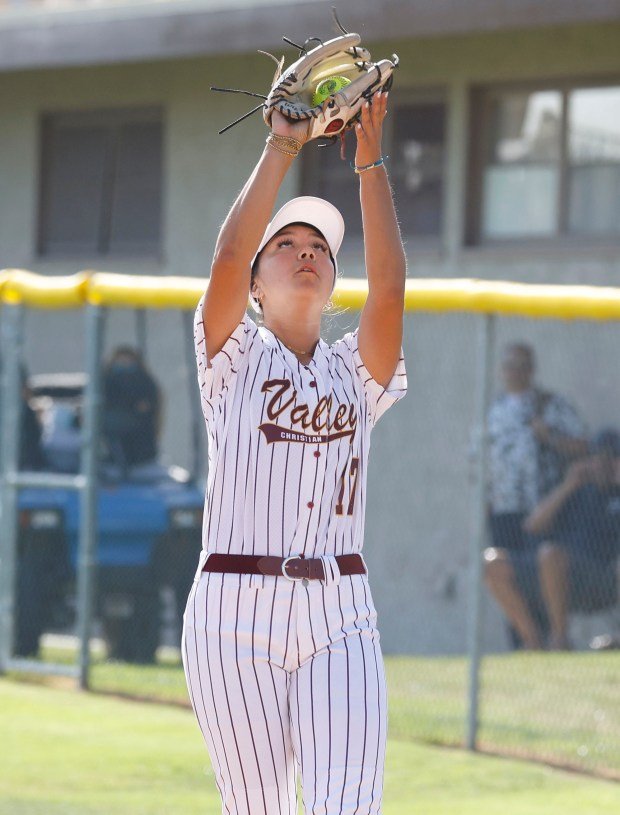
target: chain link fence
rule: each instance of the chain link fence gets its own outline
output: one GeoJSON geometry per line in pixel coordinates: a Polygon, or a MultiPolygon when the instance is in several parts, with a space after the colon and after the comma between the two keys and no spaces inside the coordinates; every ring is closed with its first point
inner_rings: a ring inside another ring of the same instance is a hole
{"type": "Polygon", "coordinates": [[[459,746],[467,742],[472,649],[475,639],[480,656],[477,747],[620,777],[620,709],[617,692],[620,670],[620,622],[618,557],[620,534],[618,455],[610,455],[602,473],[588,445],[602,429],[620,428],[620,381],[614,359],[620,328],[615,322],[495,317],[489,334],[488,397],[485,418],[502,407],[501,422],[486,423],[484,438],[479,423],[481,315],[446,313],[416,313],[406,316],[406,350],[409,394],[375,430],[365,546],[387,654],[391,693],[391,735],[459,746]],[[481,446],[486,444],[487,481],[509,477],[505,492],[517,485],[518,496],[503,495],[496,509],[520,524],[579,466],[584,483],[567,496],[544,534],[506,537],[506,569],[495,579],[483,550],[497,543],[490,526],[492,489],[485,489],[483,540],[476,542],[481,446]],[[506,353],[517,345],[529,345],[536,362],[531,385],[549,401],[542,419],[558,432],[554,442],[571,433],[583,442],[570,452],[552,457],[547,483],[540,483],[541,456],[550,455],[532,429],[538,406],[516,395],[504,397],[506,353]],[[511,584],[531,610],[539,634],[541,651],[525,648],[508,616],[511,584]],[[540,582],[541,559],[552,600],[566,603],[566,642],[553,644],[548,602],[540,582]],[[471,610],[477,595],[481,601],[477,635],[471,629],[471,610]],[[571,556],[567,575],[561,573],[563,550],[571,556]],[[472,582],[472,566],[481,565],[478,584],[472,582]],[[478,545],[480,565],[472,562],[478,545]],[[548,558],[552,543],[560,550],[548,558]]]}
{"type": "Polygon", "coordinates": [[[3,398],[0,408],[6,438],[12,434],[8,423],[21,424],[16,454],[19,473],[11,476],[10,445],[4,445],[3,515],[3,622],[5,657],[19,670],[75,674],[80,632],[80,604],[89,603],[91,643],[96,653],[111,663],[154,665],[160,649],[174,648],[179,641],[182,612],[200,550],[204,492],[204,447],[197,416],[191,410],[196,385],[190,311],[163,309],[97,309],[97,326],[85,309],[28,309],[18,304],[6,304],[2,311],[3,398]],[[84,553],[84,500],[88,485],[85,470],[88,449],[96,457],[96,542],[91,552],[84,553]],[[86,431],[91,413],[98,414],[96,442],[89,444],[86,431]],[[9,553],[10,517],[14,508],[16,523],[15,547],[9,553]],[[87,357],[96,330],[96,365],[87,357]],[[83,588],[84,564],[90,573],[90,586],[83,588]]]}
{"type": "MultiPolygon", "coordinates": [[[[620,381],[614,360],[620,334],[620,322],[484,314],[468,287],[411,281],[404,342],[410,392],[379,423],[373,434],[364,549],[377,609],[390,684],[390,736],[509,753],[620,778],[620,651],[613,649],[620,636],[617,569],[620,514],[616,499],[617,456],[604,473],[590,445],[598,430],[619,427],[620,381]],[[569,478],[576,481],[543,534],[522,532],[523,523],[569,478]],[[505,395],[512,354],[536,361],[527,388],[505,395]],[[536,624],[540,650],[523,639],[523,621],[513,607],[517,593],[536,624]],[[552,641],[553,625],[563,601],[566,606],[566,641],[552,641]],[[494,573],[485,549],[506,549],[494,573]]],[[[104,304],[98,358],[107,362],[120,345],[142,350],[144,366],[158,386],[161,410],[156,430],[158,454],[148,466],[120,464],[106,452],[105,425],[99,428],[98,532],[94,561],[89,687],[187,703],[178,649],[182,611],[200,546],[204,482],[204,435],[195,380],[190,320],[201,281],[192,281],[182,309],[164,308],[135,311],[104,304]]],[[[11,651],[5,670],[50,671],[55,664],[75,665],[79,653],[80,491],[40,485],[20,487],[11,651]]],[[[23,310],[23,354],[30,367],[20,397],[43,427],[47,472],[79,477],[84,438],[81,429],[89,386],[82,311],[23,310]]],[[[330,342],[358,324],[359,295],[351,294],[345,310],[326,319],[324,338],[330,342]]],[[[100,402],[105,408],[107,369],[99,364],[100,402]]],[[[2,415],[6,433],[8,378],[5,364],[2,415]]],[[[5,633],[10,589],[4,580],[2,600],[5,633]]],[[[5,454],[3,488],[5,514],[9,482],[5,454]]],[[[4,333],[10,306],[0,316],[4,333]]]]}

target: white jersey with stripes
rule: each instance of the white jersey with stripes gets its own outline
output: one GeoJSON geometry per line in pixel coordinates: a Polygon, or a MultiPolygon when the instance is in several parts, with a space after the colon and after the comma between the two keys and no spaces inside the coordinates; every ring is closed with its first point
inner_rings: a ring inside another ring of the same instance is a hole
{"type": "Polygon", "coordinates": [[[257,326],[247,313],[219,352],[207,360],[203,315],[204,294],[197,305],[194,323],[194,338],[202,409],[208,434],[208,474],[203,525],[201,564],[208,553],[223,553],[313,557],[361,552],[363,543],[368,460],[372,428],[387,409],[406,394],[407,380],[402,351],[394,374],[386,389],[377,383],[366,369],[359,354],[357,328],[329,346],[320,338],[312,360],[305,366],[267,327],[257,326]]]}

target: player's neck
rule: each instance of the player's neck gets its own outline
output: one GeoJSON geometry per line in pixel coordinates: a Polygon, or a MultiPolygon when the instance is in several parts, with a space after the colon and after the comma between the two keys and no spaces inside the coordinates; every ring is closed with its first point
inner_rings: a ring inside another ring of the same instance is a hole
{"type": "Polygon", "coordinates": [[[269,315],[265,318],[264,325],[304,364],[311,360],[320,337],[320,321],[307,320],[297,320],[294,314],[283,317],[269,315]]]}

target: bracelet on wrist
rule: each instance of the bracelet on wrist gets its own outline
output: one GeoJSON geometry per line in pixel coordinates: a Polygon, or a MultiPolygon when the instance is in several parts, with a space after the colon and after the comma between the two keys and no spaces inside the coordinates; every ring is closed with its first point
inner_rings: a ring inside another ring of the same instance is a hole
{"type": "Polygon", "coordinates": [[[280,152],[293,157],[297,156],[302,147],[302,143],[296,139],[292,137],[283,136],[270,132],[266,139],[266,143],[273,148],[280,152]]]}
{"type": "Polygon", "coordinates": [[[273,149],[281,153],[291,157],[294,158],[298,155],[298,153],[285,150],[279,147],[272,143],[267,142],[269,143],[267,144],[273,149]]]}
{"type": "Polygon", "coordinates": [[[354,170],[356,174],[360,174],[367,171],[380,166],[384,165],[385,160],[389,156],[383,157],[382,155],[376,162],[366,165],[362,166],[358,166],[351,162],[350,165],[354,170]]]}

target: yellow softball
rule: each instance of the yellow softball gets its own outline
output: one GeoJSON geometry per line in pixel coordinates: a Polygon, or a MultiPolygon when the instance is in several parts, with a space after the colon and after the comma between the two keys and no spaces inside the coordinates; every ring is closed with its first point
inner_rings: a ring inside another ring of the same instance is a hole
{"type": "Polygon", "coordinates": [[[331,95],[341,90],[349,84],[350,84],[350,80],[343,76],[334,75],[326,78],[320,81],[317,86],[312,98],[312,102],[314,106],[319,105],[327,99],[331,95]]]}

